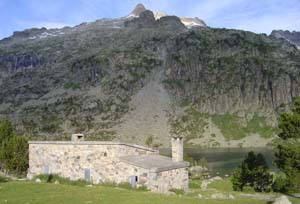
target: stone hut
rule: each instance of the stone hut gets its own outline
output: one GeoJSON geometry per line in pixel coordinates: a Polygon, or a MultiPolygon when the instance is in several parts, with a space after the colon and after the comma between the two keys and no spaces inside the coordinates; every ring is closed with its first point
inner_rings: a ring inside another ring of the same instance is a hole
{"type": "Polygon", "coordinates": [[[156,192],[165,193],[172,189],[179,189],[188,190],[188,173],[187,168],[189,164],[183,161],[183,140],[179,137],[172,139],[172,158],[159,155],[157,150],[137,145],[118,142],[110,142],[84,141],[84,135],[80,134],[74,134],[71,141],[29,141],[29,166],[27,178],[31,179],[35,176],[41,174],[57,174],[63,177],[73,180],[84,179],[92,183],[97,184],[107,182],[113,182],[118,184],[124,182],[129,182],[134,187],[145,186],[150,190],[156,192]]]}

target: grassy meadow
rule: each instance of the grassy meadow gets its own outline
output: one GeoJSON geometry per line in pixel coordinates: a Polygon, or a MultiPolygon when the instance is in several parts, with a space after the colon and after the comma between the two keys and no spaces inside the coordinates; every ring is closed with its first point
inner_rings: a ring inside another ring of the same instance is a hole
{"type": "MultiPolygon", "coordinates": [[[[175,204],[267,204],[271,200],[260,198],[258,199],[254,196],[241,196],[241,193],[233,192],[229,189],[229,181],[225,180],[223,181],[218,181],[209,185],[207,190],[197,189],[197,185],[193,185],[190,193],[186,195],[165,195],[148,192],[144,192],[112,186],[100,186],[96,185],[92,186],[84,186],[68,185],[48,183],[38,183],[23,181],[12,181],[0,183],[0,203],[15,204],[91,204],[95,203],[108,204],[175,204]],[[225,195],[232,194],[236,198],[232,199],[214,199],[210,198],[210,195],[216,192],[221,192],[225,195]],[[204,197],[198,198],[200,193],[204,197]]],[[[299,203],[300,200],[295,200],[289,199],[295,204],[299,203]]],[[[279,196],[272,194],[265,194],[269,196],[279,196]]]]}

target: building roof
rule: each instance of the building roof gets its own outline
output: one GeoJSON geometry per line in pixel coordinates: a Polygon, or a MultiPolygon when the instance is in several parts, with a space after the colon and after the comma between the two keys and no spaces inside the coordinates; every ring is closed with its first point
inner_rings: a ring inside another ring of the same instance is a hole
{"type": "Polygon", "coordinates": [[[173,169],[184,168],[189,166],[189,162],[173,162],[171,158],[159,155],[135,155],[131,156],[128,156],[120,157],[120,160],[126,163],[139,167],[146,169],[152,170],[154,172],[159,172],[171,170],[173,169]]]}
{"type": "Polygon", "coordinates": [[[121,142],[103,141],[29,141],[28,144],[48,145],[50,144],[55,145],[122,145],[135,148],[144,150],[149,151],[154,153],[158,153],[158,150],[156,150],[146,147],[140,145],[132,144],[121,142]]]}

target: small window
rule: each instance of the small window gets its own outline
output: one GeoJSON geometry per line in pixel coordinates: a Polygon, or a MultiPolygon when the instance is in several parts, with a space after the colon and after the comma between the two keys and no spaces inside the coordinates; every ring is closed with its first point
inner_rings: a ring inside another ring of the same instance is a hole
{"type": "Polygon", "coordinates": [[[107,157],[107,152],[104,152],[104,157],[107,157]]]}
{"type": "Polygon", "coordinates": [[[47,164],[45,167],[44,165],[44,169],[43,173],[47,175],[49,174],[49,166],[47,164]]]}
{"type": "Polygon", "coordinates": [[[90,169],[85,169],[84,172],[84,177],[87,182],[90,182],[91,178],[91,173],[90,169]]]}

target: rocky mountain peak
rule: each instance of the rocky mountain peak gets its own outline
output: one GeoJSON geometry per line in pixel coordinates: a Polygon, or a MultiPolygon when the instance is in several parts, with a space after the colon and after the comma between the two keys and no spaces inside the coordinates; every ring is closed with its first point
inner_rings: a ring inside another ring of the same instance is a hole
{"type": "Polygon", "coordinates": [[[137,4],[133,10],[128,16],[129,17],[139,17],[141,13],[147,10],[143,4],[139,3],[140,4],[137,4]]]}
{"type": "MultiPolygon", "coordinates": [[[[206,26],[205,22],[197,17],[193,18],[185,17],[178,17],[181,22],[184,26],[188,28],[197,27],[206,27],[206,26]]],[[[146,11],[148,11],[148,9],[142,4],[137,4],[133,10],[127,17],[128,18],[134,18],[141,17],[141,14],[146,11]]],[[[153,13],[155,20],[158,20],[164,17],[168,16],[168,14],[164,12],[150,11],[153,13]]],[[[174,19],[172,20],[176,19],[172,17],[173,18],[167,18],[167,20],[174,19]]],[[[179,23],[175,20],[174,22],[175,22],[179,23]]],[[[165,21],[164,19],[163,22],[165,21]]]]}
{"type": "Polygon", "coordinates": [[[168,15],[164,12],[154,12],[154,16],[156,20],[161,19],[159,18],[163,17],[168,15]]]}
{"type": "Polygon", "coordinates": [[[134,18],[128,21],[125,21],[125,27],[133,27],[138,28],[152,26],[155,24],[155,18],[153,12],[149,10],[144,10],[146,11],[141,12],[138,18],[134,18]]]}
{"type": "Polygon", "coordinates": [[[292,44],[294,44],[299,50],[300,48],[300,32],[296,32],[296,31],[291,32],[287,30],[286,31],[280,30],[273,30],[271,34],[270,35],[274,37],[279,39],[283,39],[291,43],[292,44]]]}

